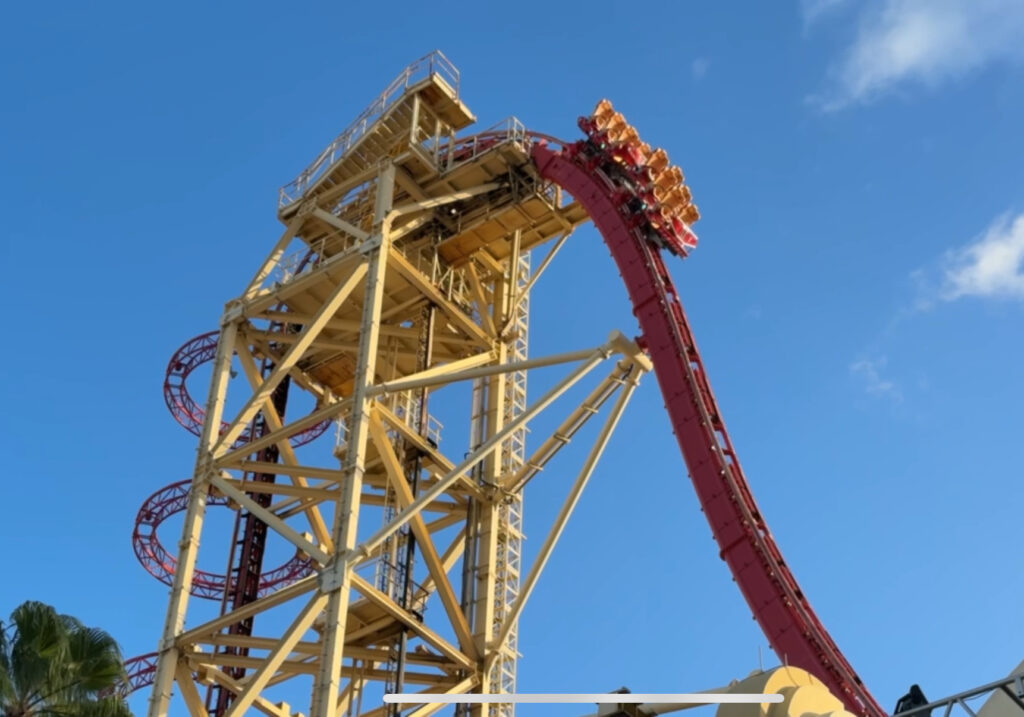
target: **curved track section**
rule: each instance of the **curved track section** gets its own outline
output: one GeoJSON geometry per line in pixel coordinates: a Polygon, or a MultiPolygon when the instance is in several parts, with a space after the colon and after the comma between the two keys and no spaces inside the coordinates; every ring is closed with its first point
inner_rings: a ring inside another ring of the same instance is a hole
{"type": "Polygon", "coordinates": [[[118,685],[114,692],[122,697],[126,697],[133,692],[151,686],[154,681],[158,655],[157,651],[124,660],[125,677],[124,681],[118,685]]]}
{"type": "MultiPolygon", "coordinates": [[[[146,571],[165,584],[171,586],[177,563],[176,557],[167,551],[158,539],[157,530],[160,524],[172,515],[182,512],[186,509],[191,481],[187,480],[169,485],[150,496],[143,504],[138,512],[132,537],[132,543],[135,555],[146,571]]],[[[311,560],[296,555],[280,566],[260,574],[259,597],[311,574],[313,570],[311,560]]],[[[221,600],[228,585],[228,576],[195,569],[190,594],[201,598],[221,600]]],[[[210,494],[207,501],[207,506],[228,505],[227,497],[210,494]]]]}
{"type": "MultiPolygon", "coordinates": [[[[193,338],[180,347],[172,356],[166,370],[163,391],[166,405],[174,418],[181,426],[196,436],[200,436],[206,413],[189,394],[186,381],[190,374],[198,367],[213,360],[216,353],[219,331],[212,331],[193,338]]],[[[314,440],[325,432],[330,426],[330,421],[324,421],[307,428],[290,437],[290,441],[293,447],[299,447],[314,440]]],[[[251,440],[250,428],[247,428],[236,441],[235,447],[240,447],[251,440]]],[[[222,422],[221,432],[227,429],[228,423],[222,422]]]]}
{"type": "Polygon", "coordinates": [[[817,675],[856,714],[873,717],[885,715],[821,624],[786,565],[751,494],[712,393],[694,339],[670,277],[654,244],[652,227],[641,218],[645,209],[636,201],[635,187],[622,182],[620,168],[604,147],[588,139],[554,151],[544,142],[536,142],[531,153],[541,177],[562,187],[584,206],[604,239],[623,278],[643,334],[674,431],[697,494],[723,557],[772,647],[781,660],[817,675]]]}

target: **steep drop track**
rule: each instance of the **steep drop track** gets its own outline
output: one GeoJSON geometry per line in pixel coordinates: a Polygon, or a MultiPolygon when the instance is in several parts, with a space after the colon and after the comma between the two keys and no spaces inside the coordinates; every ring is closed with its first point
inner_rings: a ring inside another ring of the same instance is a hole
{"type": "Polygon", "coordinates": [[[786,565],[751,494],[712,393],[693,336],[659,250],[644,237],[625,198],[628,193],[602,167],[588,143],[582,141],[555,151],[542,141],[533,146],[532,157],[541,177],[562,187],[584,206],[608,247],[624,281],[650,355],[674,431],[698,497],[723,557],[775,653],[786,663],[806,669],[820,679],[845,702],[848,710],[866,717],[884,717],[885,713],[862,683],[815,614],[786,565]]]}

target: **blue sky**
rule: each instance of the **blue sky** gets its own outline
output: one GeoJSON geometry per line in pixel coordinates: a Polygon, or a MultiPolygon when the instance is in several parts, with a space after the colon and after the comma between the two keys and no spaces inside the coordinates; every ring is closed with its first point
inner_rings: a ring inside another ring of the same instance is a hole
{"type": "MultiPolygon", "coordinates": [[[[684,169],[702,213],[699,249],[671,267],[748,478],[788,562],[828,629],[886,708],[914,681],[933,697],[998,678],[1024,657],[1021,551],[1024,252],[1024,5],[1014,0],[809,0],[769,3],[505,4],[389,5],[388,15],[339,3],[179,5],[27,3],[6,8],[0,30],[0,198],[9,338],[2,363],[6,466],[0,516],[0,615],[31,597],[111,630],[129,655],[154,649],[167,593],[134,562],[129,540],[134,513],[145,496],[190,472],[195,442],[166,413],[160,391],[166,359],[184,340],[214,327],[223,302],[236,294],[278,234],[275,195],[406,63],[438,47],[461,69],[463,96],[484,127],[512,113],[536,130],[575,138],[575,118],[605,96],[684,169]]],[[[720,685],[772,659],[715,549],[679,459],[653,379],[641,388],[522,619],[520,678],[522,691],[679,691],[720,685]]],[[[596,344],[613,328],[636,331],[623,290],[596,233],[582,229],[533,295],[532,344],[535,354],[596,344]]],[[[527,493],[528,556],[538,545],[576,466],[572,463],[527,493]]]]}

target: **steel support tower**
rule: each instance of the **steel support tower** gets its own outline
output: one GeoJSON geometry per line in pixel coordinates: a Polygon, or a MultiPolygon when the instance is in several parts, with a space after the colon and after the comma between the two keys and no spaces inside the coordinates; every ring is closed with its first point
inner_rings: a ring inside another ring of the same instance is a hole
{"type": "MultiPolygon", "coordinates": [[[[150,530],[135,547],[146,566],[172,586],[153,678],[149,717],[181,713],[170,704],[176,691],[191,715],[381,715],[394,714],[379,699],[384,691],[508,693],[515,690],[516,626],[527,599],[634,389],[651,364],[638,345],[616,331],[579,350],[541,358],[528,357],[529,290],[574,228],[589,217],[580,204],[537,175],[526,132],[516,120],[463,139],[455,134],[475,120],[459,95],[458,73],[438,52],[411,65],[296,180],[282,189],[277,213],[284,231],[220,318],[219,331],[186,344],[168,370],[168,406],[200,436],[194,475],[172,510],[165,490],[146,504],[150,530]],[[528,574],[521,564],[523,488],[595,415],[600,429],[528,574]],[[237,550],[251,554],[250,534],[260,535],[259,554],[285,545],[295,556],[270,579],[240,585],[238,564],[221,577],[197,569],[205,513],[215,504],[241,512],[246,527],[237,550]],[[176,561],[158,545],[154,526],[178,508],[185,513],[176,561]],[[189,398],[183,381],[194,365],[210,359],[213,371],[204,410],[189,398]],[[549,437],[534,432],[535,451],[526,451],[528,423],[550,407],[564,414],[549,437]],[[465,418],[461,436],[449,425],[442,440],[433,407],[461,403],[465,418]],[[526,399],[527,371],[543,368],[559,376],[531,402],[526,399]],[[556,238],[537,270],[531,271],[530,250],[556,238]],[[193,596],[216,600],[223,609],[205,616],[193,596]],[[585,379],[592,387],[581,401],[564,395],[585,379]],[[334,439],[309,443],[330,422],[334,439]],[[287,421],[282,415],[282,386],[290,391],[287,421]],[[299,393],[308,395],[311,412],[296,407],[299,393]],[[297,695],[308,695],[309,707],[291,708],[297,695]],[[202,699],[203,685],[214,688],[215,698],[202,699]],[[604,363],[603,378],[586,377],[604,363]]],[[[472,714],[511,714],[510,705],[477,706],[472,714]]],[[[427,704],[410,713],[425,716],[441,706],[427,704]]]]}

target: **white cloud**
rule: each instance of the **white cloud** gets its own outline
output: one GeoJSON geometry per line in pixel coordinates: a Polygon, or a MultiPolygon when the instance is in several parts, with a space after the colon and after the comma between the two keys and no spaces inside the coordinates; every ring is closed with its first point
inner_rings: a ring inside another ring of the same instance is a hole
{"type": "Polygon", "coordinates": [[[895,382],[882,376],[882,372],[887,362],[887,358],[883,356],[872,359],[861,359],[850,365],[850,373],[861,380],[867,393],[873,396],[889,399],[897,403],[902,402],[902,392],[895,382]]]}
{"type": "Polygon", "coordinates": [[[801,0],[801,9],[805,24],[808,26],[843,7],[848,4],[849,0],[801,0]]]}
{"type": "Polygon", "coordinates": [[[968,296],[1024,300],[1024,213],[1012,219],[1007,215],[998,218],[979,239],[964,247],[947,253],[943,260],[940,298],[949,301],[968,296]]]}
{"type": "Polygon", "coordinates": [[[691,71],[694,78],[698,80],[703,78],[706,74],[711,64],[709,59],[702,57],[700,57],[693,60],[691,64],[691,71]]]}
{"type": "MultiPolygon", "coordinates": [[[[823,96],[814,99],[825,110],[835,110],[856,103],[868,102],[885,93],[906,85],[936,86],[944,81],[962,76],[992,63],[1024,61],[1024,3],[1020,0],[875,0],[862,10],[856,37],[831,70],[832,88],[823,96]]],[[[843,0],[802,0],[806,22],[839,4],[843,0]]]]}

